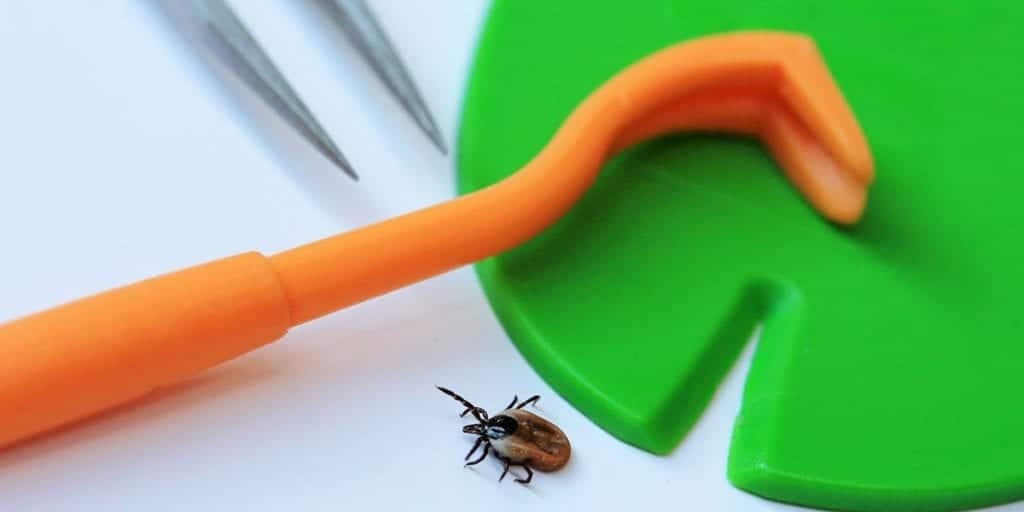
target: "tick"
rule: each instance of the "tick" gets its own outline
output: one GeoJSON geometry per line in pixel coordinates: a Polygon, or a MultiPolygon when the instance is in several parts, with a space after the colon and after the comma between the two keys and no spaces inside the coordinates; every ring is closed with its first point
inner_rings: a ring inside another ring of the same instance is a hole
{"type": "Polygon", "coordinates": [[[465,457],[467,461],[483,445],[483,454],[465,466],[470,466],[482,462],[492,449],[496,457],[505,464],[499,481],[503,480],[513,465],[522,467],[527,473],[526,479],[516,478],[516,482],[527,485],[533,478],[533,469],[544,472],[556,471],[564,466],[570,458],[571,448],[568,438],[561,429],[549,421],[533,413],[523,410],[525,406],[536,403],[540,397],[536,395],[517,404],[518,396],[503,410],[493,417],[488,417],[488,413],[452,391],[443,387],[437,386],[440,391],[448,395],[466,407],[459,417],[471,413],[479,422],[463,426],[463,432],[478,436],[471,450],[465,457]]]}

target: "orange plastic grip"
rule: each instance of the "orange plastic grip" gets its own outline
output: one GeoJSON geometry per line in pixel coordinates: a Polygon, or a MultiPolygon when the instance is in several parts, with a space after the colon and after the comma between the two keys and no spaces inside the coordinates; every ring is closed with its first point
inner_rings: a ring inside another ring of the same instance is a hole
{"type": "Polygon", "coordinates": [[[157,387],[176,382],[282,336],[290,325],[288,305],[269,259],[255,253],[248,253],[132,284],[5,324],[0,332],[0,446],[142,396],[157,387]]]}
{"type": "Polygon", "coordinates": [[[874,174],[873,158],[858,124],[812,41],[805,36],[776,32],[744,32],[707,37],[666,48],[629,67],[592,94],[568,118],[549,143],[527,166],[499,183],[448,202],[267,257],[251,252],[111,291],[0,326],[0,446],[123,403],[277,339],[289,328],[364,300],[515,247],[555,223],[583,195],[611,154],[633,143],[668,132],[683,130],[724,131],[759,136],[809,203],[825,217],[837,223],[853,223],[861,216],[874,174]]]}

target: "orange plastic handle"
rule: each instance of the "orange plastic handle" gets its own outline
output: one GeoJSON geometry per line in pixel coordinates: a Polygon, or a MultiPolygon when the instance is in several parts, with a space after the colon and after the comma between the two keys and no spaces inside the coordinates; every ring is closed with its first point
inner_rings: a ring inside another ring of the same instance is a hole
{"type": "Polygon", "coordinates": [[[556,222],[583,195],[608,157],[623,147],[669,131],[700,129],[762,136],[794,184],[825,217],[839,223],[853,223],[861,216],[874,171],[872,157],[859,126],[811,40],[801,35],[773,32],[746,32],[712,36],[671,46],[629,67],[588,97],[571,115],[543,151],[517,173],[495,185],[445,203],[268,257],[248,253],[158,277],[80,300],[0,326],[0,445],[6,445],[142,396],[280,338],[289,328],[345,307],[513,248],[556,222]]]}

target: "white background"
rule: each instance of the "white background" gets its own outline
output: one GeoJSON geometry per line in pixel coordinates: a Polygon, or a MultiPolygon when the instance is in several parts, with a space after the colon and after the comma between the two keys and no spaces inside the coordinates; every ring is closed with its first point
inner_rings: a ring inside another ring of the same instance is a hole
{"type": "MultiPolygon", "coordinates": [[[[749,347],[697,426],[671,456],[657,457],[615,441],[557,396],[522,360],[496,321],[470,268],[461,269],[294,329],[285,339],[146,401],[0,453],[0,510],[510,510],[795,510],[732,489],[724,477],[729,437],[751,351],[749,347]],[[445,384],[491,410],[505,405],[512,395],[542,394],[538,411],[563,427],[573,441],[574,458],[563,472],[536,475],[532,487],[497,481],[501,466],[493,459],[467,470],[461,464],[472,438],[461,433],[460,406],[433,389],[445,384]]],[[[124,283],[242,251],[259,250],[267,254],[446,200],[454,195],[454,159],[439,154],[330,23],[308,2],[279,0],[235,1],[238,11],[363,177],[355,184],[312,149],[207,51],[185,1],[175,0],[30,1],[0,0],[0,250],[0,321],[124,283]]],[[[411,69],[450,146],[454,148],[464,83],[486,4],[481,0],[393,1],[371,3],[411,69]]]]}

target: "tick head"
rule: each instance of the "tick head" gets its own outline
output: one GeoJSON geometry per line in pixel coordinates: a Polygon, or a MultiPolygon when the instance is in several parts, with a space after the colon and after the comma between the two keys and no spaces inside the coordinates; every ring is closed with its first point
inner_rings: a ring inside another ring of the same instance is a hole
{"type": "Polygon", "coordinates": [[[492,439],[499,439],[507,435],[511,435],[515,433],[518,427],[518,422],[512,417],[505,415],[498,415],[488,420],[483,428],[483,434],[492,439]]]}
{"type": "Polygon", "coordinates": [[[485,430],[486,426],[483,424],[472,424],[463,426],[463,432],[468,434],[479,435],[485,435],[485,430]]]}

